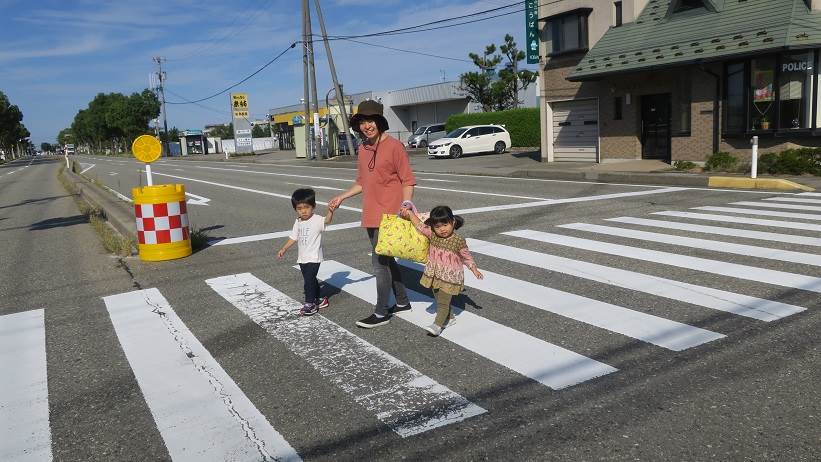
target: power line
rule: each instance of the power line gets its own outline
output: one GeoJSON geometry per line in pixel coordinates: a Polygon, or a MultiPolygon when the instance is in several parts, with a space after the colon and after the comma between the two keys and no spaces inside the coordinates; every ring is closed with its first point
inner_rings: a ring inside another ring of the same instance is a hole
{"type": "Polygon", "coordinates": [[[359,44],[369,46],[387,49],[406,53],[415,54],[431,57],[448,60],[471,63],[473,62],[465,59],[443,56],[432,54],[416,51],[397,48],[381,45],[340,37],[339,40],[342,40],[359,44]]]}
{"type": "MultiPolygon", "coordinates": [[[[201,103],[191,101],[187,98],[170,90],[170,89],[166,88],[167,92],[180,99],[187,104],[193,104],[204,109],[223,115],[229,115],[230,117],[230,112],[228,111],[221,110],[200,104],[201,103]]],[[[168,102],[169,105],[174,103],[168,102]]]]}
{"type": "Polygon", "coordinates": [[[288,51],[296,46],[297,42],[293,42],[293,43],[254,72],[249,75],[238,82],[222,90],[207,97],[198,99],[193,101],[181,102],[166,101],[167,104],[194,104],[211,99],[224,93],[236,87],[250,79],[276,61],[288,51]]]}

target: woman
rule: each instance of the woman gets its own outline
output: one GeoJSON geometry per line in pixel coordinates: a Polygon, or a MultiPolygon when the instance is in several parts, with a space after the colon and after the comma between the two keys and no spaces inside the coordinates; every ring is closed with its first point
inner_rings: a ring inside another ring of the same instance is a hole
{"type": "Polygon", "coordinates": [[[392,257],[377,255],[374,249],[378,240],[379,225],[383,214],[396,214],[404,200],[411,200],[416,181],[410,166],[407,153],[402,143],[385,133],[389,126],[383,114],[383,104],[370,100],[359,104],[358,113],[351,117],[350,124],[352,129],[362,135],[365,141],[358,149],[358,173],[354,184],[345,192],[331,199],[328,206],[334,210],[347,198],[362,194],[362,215],[361,226],[365,228],[371,244],[373,270],[377,284],[377,301],[374,309],[374,313],[356,323],[359,327],[371,328],[387,324],[394,313],[410,310],[410,305],[397,263],[392,257]],[[396,300],[396,305],[389,308],[388,303],[392,289],[396,300]]]}

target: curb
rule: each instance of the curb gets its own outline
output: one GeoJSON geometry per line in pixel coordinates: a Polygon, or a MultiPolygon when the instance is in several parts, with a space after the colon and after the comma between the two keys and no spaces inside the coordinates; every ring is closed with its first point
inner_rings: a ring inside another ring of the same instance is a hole
{"type": "Polygon", "coordinates": [[[752,189],[794,190],[811,191],[815,191],[815,189],[786,179],[750,178],[728,177],[709,177],[708,186],[713,187],[731,188],[752,189]]]}
{"type": "Polygon", "coordinates": [[[123,201],[114,198],[112,194],[106,191],[70,169],[63,170],[77,188],[82,199],[89,203],[94,207],[103,210],[107,222],[111,224],[114,229],[122,235],[130,238],[136,243],[136,227],[133,212],[123,201]]]}

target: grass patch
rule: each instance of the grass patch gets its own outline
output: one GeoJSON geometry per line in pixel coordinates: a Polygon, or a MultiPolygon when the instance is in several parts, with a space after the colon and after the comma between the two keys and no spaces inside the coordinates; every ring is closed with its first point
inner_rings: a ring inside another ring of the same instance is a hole
{"type": "Polygon", "coordinates": [[[684,171],[695,169],[697,165],[691,161],[677,160],[673,162],[673,167],[675,170],[684,171]]]}
{"type": "Polygon", "coordinates": [[[62,185],[73,197],[80,213],[84,216],[100,238],[102,244],[107,252],[120,256],[130,256],[132,253],[132,249],[136,247],[135,243],[131,238],[122,236],[108,224],[103,210],[92,207],[80,197],[79,191],[75,184],[68,180],[64,174],[65,167],[61,166],[58,173],[58,178],[62,185]]]}
{"type": "Polygon", "coordinates": [[[201,229],[195,229],[190,232],[189,236],[191,243],[192,247],[192,251],[196,252],[205,248],[208,247],[208,243],[211,238],[207,233],[207,232],[201,229]]]}

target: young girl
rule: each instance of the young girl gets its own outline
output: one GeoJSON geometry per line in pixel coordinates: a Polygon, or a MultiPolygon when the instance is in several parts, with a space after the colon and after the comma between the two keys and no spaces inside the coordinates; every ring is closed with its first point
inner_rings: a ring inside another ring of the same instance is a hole
{"type": "Polygon", "coordinates": [[[438,336],[448,322],[448,326],[453,323],[454,319],[451,315],[451,300],[454,295],[458,295],[462,289],[464,282],[463,265],[468,267],[477,279],[483,279],[483,275],[478,269],[468,249],[465,239],[454,232],[464,224],[464,220],[459,216],[454,216],[452,210],[447,206],[438,206],[431,210],[430,217],[423,223],[404,203],[400,214],[406,218],[410,219],[417,229],[430,240],[428,258],[420,284],[425,287],[431,288],[437,303],[437,313],[434,323],[425,328],[432,336],[438,336]]]}

